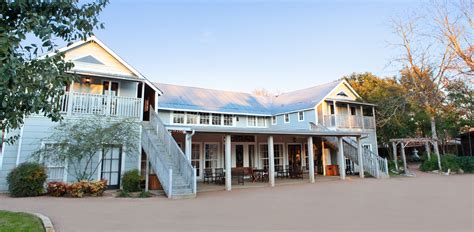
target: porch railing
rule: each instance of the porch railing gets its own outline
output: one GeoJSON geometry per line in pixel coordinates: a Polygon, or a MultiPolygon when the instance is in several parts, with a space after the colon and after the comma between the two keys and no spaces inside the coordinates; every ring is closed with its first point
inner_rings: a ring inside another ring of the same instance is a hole
{"type": "MultiPolygon", "coordinates": [[[[366,147],[362,147],[362,158],[364,170],[376,178],[380,178],[382,174],[388,176],[388,170],[387,159],[381,157],[376,154],[366,147]]],[[[352,139],[348,138],[344,138],[344,152],[351,160],[357,164],[360,164],[357,151],[358,143],[352,139]]]]}
{"type": "Polygon", "coordinates": [[[153,126],[156,126],[156,130],[158,134],[159,141],[165,148],[167,150],[171,160],[176,166],[179,170],[172,170],[175,172],[179,172],[185,180],[188,185],[193,189],[193,193],[196,193],[196,173],[190,161],[186,157],[182,150],[178,145],[174,139],[171,134],[166,128],[164,124],[158,116],[154,109],[150,105],[150,121],[153,126]]]}
{"type": "Polygon", "coordinates": [[[60,112],[69,115],[104,115],[122,117],[140,118],[141,114],[141,98],[125,97],[106,95],[74,92],[72,93],[66,92],[66,94],[61,97],[59,101],[60,112]]]}
{"type": "Polygon", "coordinates": [[[327,127],[348,128],[370,129],[375,129],[375,122],[374,117],[370,116],[366,116],[346,115],[324,115],[323,118],[323,125],[327,127]]]}

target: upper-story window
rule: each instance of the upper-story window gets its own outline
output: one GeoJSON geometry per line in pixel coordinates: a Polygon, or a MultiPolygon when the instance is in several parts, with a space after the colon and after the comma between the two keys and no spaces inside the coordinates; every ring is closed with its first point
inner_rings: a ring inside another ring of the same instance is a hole
{"type": "Polygon", "coordinates": [[[199,116],[200,120],[199,118],[200,122],[198,122],[202,125],[209,125],[210,121],[210,117],[209,113],[200,113],[199,116]]]}
{"type": "Polygon", "coordinates": [[[175,111],[173,114],[173,123],[178,124],[184,124],[185,120],[184,121],[185,117],[185,113],[181,111],[175,111]]]}
{"type": "Polygon", "coordinates": [[[249,116],[248,117],[248,121],[247,125],[250,127],[266,127],[266,121],[265,117],[249,116]]]}
{"type": "Polygon", "coordinates": [[[212,114],[212,125],[221,125],[221,121],[222,119],[221,114],[212,114]]]}
{"type": "Polygon", "coordinates": [[[233,124],[233,115],[224,115],[224,121],[223,121],[225,126],[232,126],[233,124]]]}
{"type": "Polygon", "coordinates": [[[186,115],[187,124],[197,124],[198,122],[198,114],[193,112],[188,112],[186,115]]]}
{"type": "Polygon", "coordinates": [[[276,116],[272,116],[272,125],[276,125],[277,123],[277,117],[276,116]]]}
{"type": "Polygon", "coordinates": [[[298,121],[304,121],[304,113],[305,112],[302,111],[298,112],[298,121]]]}
{"type": "Polygon", "coordinates": [[[288,114],[284,114],[284,121],[285,123],[289,123],[290,121],[290,115],[288,114]]]}
{"type": "Polygon", "coordinates": [[[350,106],[350,114],[353,115],[357,115],[356,107],[352,106],[351,108],[350,106]]]}

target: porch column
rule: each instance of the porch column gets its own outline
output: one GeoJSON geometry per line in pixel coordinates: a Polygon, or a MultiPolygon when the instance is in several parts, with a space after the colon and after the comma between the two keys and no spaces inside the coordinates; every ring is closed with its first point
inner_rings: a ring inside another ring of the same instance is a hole
{"type": "Polygon", "coordinates": [[[73,104],[74,100],[73,98],[74,80],[73,80],[70,85],[68,96],[67,105],[67,115],[70,116],[72,115],[73,104]]]}
{"type": "Polygon", "coordinates": [[[338,160],[340,179],[344,180],[345,178],[345,163],[343,147],[343,141],[342,137],[338,137],[338,150],[337,157],[338,155],[338,160]]]}
{"type": "Polygon", "coordinates": [[[274,163],[274,149],[273,136],[269,136],[268,139],[268,152],[269,170],[269,182],[272,187],[276,186],[275,185],[275,178],[274,174],[275,170],[274,163]]]}
{"type": "Polygon", "coordinates": [[[405,152],[405,143],[402,142],[401,145],[401,154],[403,162],[404,168],[404,173],[407,174],[408,174],[407,167],[405,152]]]}
{"type": "Polygon", "coordinates": [[[226,189],[227,191],[231,191],[231,187],[232,185],[231,180],[232,182],[231,171],[231,137],[230,135],[226,135],[225,140],[225,172],[226,170],[225,177],[226,189]]]}
{"type": "Polygon", "coordinates": [[[307,148],[308,150],[307,155],[308,153],[309,171],[309,179],[310,183],[314,183],[315,182],[314,171],[314,157],[313,142],[313,138],[311,135],[309,138],[308,136],[307,143],[308,147],[307,148]]]}
{"type": "Polygon", "coordinates": [[[398,167],[397,152],[397,144],[394,142],[392,142],[392,148],[394,157],[393,157],[395,165],[395,168],[398,173],[399,168],[398,167]]]}
{"type": "Polygon", "coordinates": [[[430,142],[425,142],[425,148],[427,155],[429,161],[431,159],[430,155],[431,156],[430,152],[431,154],[431,149],[429,143],[430,142]]]}
{"type": "Polygon", "coordinates": [[[357,137],[357,146],[358,158],[359,174],[360,178],[364,178],[364,174],[363,157],[363,149],[361,141],[361,137],[357,137]]]}
{"type": "Polygon", "coordinates": [[[347,106],[347,120],[349,120],[349,128],[352,128],[353,127],[352,122],[352,116],[350,111],[350,107],[348,103],[347,106]]]}
{"type": "Polygon", "coordinates": [[[106,115],[110,115],[111,113],[111,111],[112,107],[111,109],[112,98],[111,91],[112,81],[109,80],[108,83],[108,91],[107,100],[106,111],[106,115]]]}
{"type": "Polygon", "coordinates": [[[189,162],[191,161],[192,145],[192,134],[188,132],[186,132],[185,137],[185,154],[189,162]]]}
{"type": "Polygon", "coordinates": [[[337,101],[333,100],[334,114],[334,119],[335,125],[333,126],[337,128],[338,126],[338,114],[337,109],[336,102],[337,101]]]}

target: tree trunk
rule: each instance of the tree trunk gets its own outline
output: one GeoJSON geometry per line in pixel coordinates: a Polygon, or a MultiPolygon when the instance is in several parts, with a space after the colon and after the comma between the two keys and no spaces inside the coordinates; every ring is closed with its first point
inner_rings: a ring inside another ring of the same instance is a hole
{"type": "Polygon", "coordinates": [[[439,151],[438,143],[438,139],[436,129],[436,125],[435,118],[433,115],[431,118],[431,127],[432,137],[433,141],[434,151],[437,156],[439,170],[442,171],[441,166],[441,159],[439,151]]]}

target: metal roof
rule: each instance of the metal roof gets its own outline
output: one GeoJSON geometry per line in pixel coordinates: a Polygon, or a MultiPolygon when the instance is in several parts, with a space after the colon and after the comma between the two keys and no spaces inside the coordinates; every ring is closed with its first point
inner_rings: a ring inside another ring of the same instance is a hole
{"type": "Polygon", "coordinates": [[[295,111],[309,109],[314,107],[338,85],[343,81],[332,82],[300,90],[281,94],[277,96],[258,96],[248,93],[218,90],[159,83],[154,83],[163,93],[159,100],[159,109],[173,110],[213,112],[217,112],[237,114],[246,114],[265,115],[269,116],[279,114],[295,111]]]}

